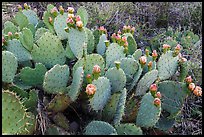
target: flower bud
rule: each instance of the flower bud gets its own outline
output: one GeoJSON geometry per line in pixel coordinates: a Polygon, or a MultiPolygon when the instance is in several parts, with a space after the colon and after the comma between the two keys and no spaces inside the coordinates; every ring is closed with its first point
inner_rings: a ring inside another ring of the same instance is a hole
{"type": "Polygon", "coordinates": [[[24,3],[24,7],[27,11],[28,7],[27,3],[24,3]]]}
{"type": "Polygon", "coordinates": [[[53,21],[52,17],[49,17],[48,20],[51,25],[53,25],[53,21]]]}
{"type": "Polygon", "coordinates": [[[76,22],[79,21],[81,21],[81,18],[78,14],[76,17],[76,22]]]}
{"type": "Polygon", "coordinates": [[[22,11],[22,6],[21,5],[17,5],[18,11],[22,11]]]}
{"type": "Polygon", "coordinates": [[[55,7],[53,8],[52,8],[50,12],[52,12],[50,13],[56,17],[58,13],[58,9],[55,7]]]}
{"type": "Polygon", "coordinates": [[[188,76],[188,78],[187,76],[185,80],[187,84],[193,83],[191,82],[193,81],[191,77],[192,76],[188,76]]]}
{"type": "Polygon", "coordinates": [[[124,44],[124,47],[128,47],[128,43],[127,40],[124,44]]]}
{"type": "Polygon", "coordinates": [[[156,84],[152,84],[149,89],[151,93],[156,93],[158,89],[158,88],[156,84]]]}
{"type": "Polygon", "coordinates": [[[161,100],[159,98],[155,98],[154,101],[154,105],[158,107],[159,106],[161,105],[161,100]]]}
{"type": "Polygon", "coordinates": [[[19,39],[19,33],[18,32],[14,32],[16,33],[14,34],[17,39],[19,39]]]}
{"type": "Polygon", "coordinates": [[[92,78],[90,74],[87,74],[86,77],[86,79],[89,84],[92,83],[92,78]]]}
{"type": "Polygon", "coordinates": [[[187,59],[183,57],[178,60],[180,61],[178,62],[183,63],[187,61],[187,59]]]}
{"type": "Polygon", "coordinates": [[[170,45],[166,44],[164,44],[163,46],[163,50],[165,54],[166,52],[167,51],[170,49],[170,45]]]}
{"type": "Polygon", "coordinates": [[[90,96],[95,94],[96,90],[96,86],[92,84],[88,84],[86,88],[86,91],[85,91],[87,95],[89,95],[90,96]]]}
{"type": "Polygon", "coordinates": [[[145,49],[145,53],[148,58],[149,55],[149,50],[147,49],[145,49]]]}
{"type": "Polygon", "coordinates": [[[93,68],[92,72],[95,73],[100,73],[101,71],[100,66],[96,65],[93,67],[93,68]]]}
{"type": "Polygon", "coordinates": [[[195,87],[195,84],[193,83],[191,83],[188,85],[188,89],[191,91],[193,91],[195,87]]]}
{"type": "Polygon", "coordinates": [[[72,7],[68,7],[67,11],[69,12],[67,13],[73,14],[74,12],[74,8],[72,7]]]}
{"type": "Polygon", "coordinates": [[[156,61],[156,59],[158,55],[156,50],[153,50],[152,55],[154,61],[156,61]]]}
{"type": "Polygon", "coordinates": [[[147,60],[146,56],[141,56],[139,59],[139,61],[141,65],[145,65],[147,60]]]}
{"type": "Polygon", "coordinates": [[[68,14],[68,18],[71,18],[69,19],[74,18],[74,14],[68,14]]]}
{"type": "Polygon", "coordinates": [[[74,23],[73,19],[71,18],[67,18],[66,23],[69,24],[73,25],[74,23]]]}
{"type": "Polygon", "coordinates": [[[198,86],[196,86],[193,92],[196,96],[202,96],[202,88],[198,86]]]}
{"type": "Polygon", "coordinates": [[[83,26],[83,25],[82,21],[78,21],[77,20],[76,25],[78,28],[82,28],[83,26]]]}
{"type": "Polygon", "coordinates": [[[122,34],[120,30],[116,33],[120,35],[122,34]]]}
{"type": "Polygon", "coordinates": [[[148,64],[148,70],[149,72],[152,68],[152,66],[153,62],[151,60],[148,64]]]}
{"type": "Polygon", "coordinates": [[[65,28],[64,29],[68,34],[69,30],[69,27],[67,27],[65,28]]]}
{"type": "Polygon", "coordinates": [[[181,50],[181,46],[182,45],[178,44],[177,45],[175,48],[175,50],[179,50],[180,51],[181,50]]]}
{"type": "Polygon", "coordinates": [[[156,95],[157,98],[161,99],[161,93],[159,92],[157,92],[156,95]]]}
{"type": "Polygon", "coordinates": [[[109,40],[105,40],[104,42],[107,48],[110,44],[110,41],[109,40]]]}
{"type": "Polygon", "coordinates": [[[132,27],[131,30],[132,35],[133,35],[135,31],[135,27],[132,27]]]}
{"type": "Polygon", "coordinates": [[[127,37],[125,36],[123,36],[122,39],[123,42],[127,42],[127,37]]]}
{"type": "Polygon", "coordinates": [[[120,63],[122,62],[118,61],[114,61],[116,68],[119,69],[120,67],[120,63]]]}
{"type": "Polygon", "coordinates": [[[64,13],[64,8],[61,6],[60,5],[59,10],[60,14],[63,15],[64,13]]]}

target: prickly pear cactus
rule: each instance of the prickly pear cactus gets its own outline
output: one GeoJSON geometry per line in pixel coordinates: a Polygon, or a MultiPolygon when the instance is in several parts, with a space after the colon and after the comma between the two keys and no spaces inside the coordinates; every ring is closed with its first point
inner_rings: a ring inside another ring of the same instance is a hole
{"type": "Polygon", "coordinates": [[[64,64],[66,59],[65,54],[65,53],[64,49],[60,40],[57,36],[54,35],[49,32],[47,32],[43,34],[36,42],[37,45],[34,45],[31,53],[32,57],[35,62],[43,63],[46,67],[50,68],[57,64],[63,65],[64,64]]]}
{"type": "Polygon", "coordinates": [[[97,45],[96,49],[98,54],[102,55],[103,56],[104,55],[106,50],[106,46],[104,41],[108,40],[107,39],[106,34],[102,34],[100,37],[99,42],[97,45]]]}
{"type": "Polygon", "coordinates": [[[117,135],[116,129],[111,125],[109,123],[102,121],[92,121],[86,126],[85,130],[84,135],[117,135]]]}
{"type": "Polygon", "coordinates": [[[24,67],[20,72],[20,77],[23,82],[28,85],[33,86],[42,84],[44,79],[44,76],[47,71],[46,67],[41,63],[36,63],[35,66],[35,68],[33,69],[29,67],[24,67]]]}
{"type": "Polygon", "coordinates": [[[141,128],[132,123],[127,123],[125,124],[120,124],[115,126],[116,132],[117,130],[118,135],[143,135],[141,128]]]}
{"type": "Polygon", "coordinates": [[[20,41],[16,39],[12,39],[14,40],[9,40],[8,43],[7,48],[6,46],[7,50],[8,51],[9,51],[13,53],[17,58],[19,62],[27,61],[32,59],[30,52],[24,48],[20,41]]]}
{"type": "Polygon", "coordinates": [[[101,110],[103,109],[108,101],[108,100],[111,96],[111,85],[109,79],[108,79],[105,77],[99,77],[98,79],[93,81],[92,84],[96,86],[96,92],[93,97],[89,100],[91,108],[96,111],[101,110]]]}
{"type": "Polygon", "coordinates": [[[2,51],[2,80],[3,82],[7,82],[8,83],[13,82],[14,77],[17,70],[18,64],[17,59],[14,55],[14,54],[8,51],[2,51]]]}
{"type": "Polygon", "coordinates": [[[60,40],[63,40],[68,38],[67,32],[64,30],[67,26],[66,20],[68,16],[67,12],[66,14],[65,12],[63,15],[59,14],[54,20],[54,28],[56,33],[60,40]]]}
{"type": "Polygon", "coordinates": [[[2,32],[7,35],[9,33],[7,32],[12,32],[12,34],[15,34],[18,30],[16,26],[10,21],[6,21],[4,24],[4,28],[2,32]]]}
{"type": "Polygon", "coordinates": [[[161,105],[159,106],[155,106],[154,103],[154,98],[149,91],[148,93],[146,93],[143,97],[141,101],[141,105],[140,105],[136,120],[136,125],[140,126],[141,127],[152,127],[156,124],[160,117],[161,111],[161,105]]]}
{"type": "Polygon", "coordinates": [[[174,74],[176,73],[178,65],[178,56],[174,57],[173,56],[173,52],[171,51],[167,52],[166,54],[162,54],[159,59],[157,63],[158,71],[158,76],[160,80],[165,80],[169,78],[174,74]]]}
{"type": "Polygon", "coordinates": [[[88,14],[85,8],[84,7],[80,7],[77,11],[77,15],[79,15],[80,16],[84,26],[86,26],[88,22],[88,14]]]}
{"type": "Polygon", "coordinates": [[[18,12],[15,16],[14,19],[15,23],[20,27],[20,31],[21,30],[29,24],[29,21],[27,17],[26,18],[26,14],[25,16],[22,12],[18,12]]]}
{"type": "Polygon", "coordinates": [[[125,57],[124,50],[124,49],[121,45],[120,47],[117,43],[113,43],[109,45],[106,51],[106,68],[110,68],[115,66],[114,61],[119,60],[120,60],[120,59],[125,57]]]}
{"type": "Polygon", "coordinates": [[[183,106],[184,100],[189,94],[190,92],[187,87],[186,84],[186,83],[171,81],[163,81],[158,83],[158,91],[160,91],[162,96],[162,109],[163,109],[170,113],[172,117],[176,116],[181,110],[182,106],[183,106]]]}
{"type": "Polygon", "coordinates": [[[56,94],[61,92],[61,93],[65,92],[67,84],[69,77],[70,72],[69,71],[69,67],[66,65],[62,65],[62,66],[58,64],[56,65],[48,71],[45,74],[43,84],[43,88],[45,91],[46,92],[52,94],[56,94]]]}
{"type": "Polygon", "coordinates": [[[29,134],[33,134],[33,133],[35,129],[35,118],[33,114],[31,113],[26,112],[26,110],[24,106],[22,104],[19,98],[13,93],[7,90],[8,91],[4,91],[3,89],[2,94],[2,134],[11,134],[9,135],[16,134],[23,134],[21,135],[29,134]]]}
{"type": "Polygon", "coordinates": [[[94,50],[95,48],[94,41],[95,41],[93,33],[90,29],[86,28],[84,28],[86,32],[88,41],[87,44],[87,51],[90,55],[94,50]]]}
{"type": "Polygon", "coordinates": [[[142,50],[141,49],[137,49],[132,55],[135,60],[139,60],[139,59],[142,55],[142,50]]]}
{"type": "Polygon", "coordinates": [[[30,23],[34,25],[35,27],[38,23],[38,21],[39,19],[36,13],[32,10],[28,10],[30,9],[26,10],[23,10],[22,12],[27,18],[29,22],[30,23]]]}
{"type": "Polygon", "coordinates": [[[137,85],[136,90],[136,94],[137,96],[142,95],[144,95],[149,88],[152,83],[157,79],[158,71],[156,70],[152,70],[148,72],[140,79],[140,80],[137,85]]]}
{"type": "Polygon", "coordinates": [[[34,40],[33,35],[31,30],[27,28],[24,28],[21,33],[20,36],[20,41],[25,48],[29,51],[31,51],[33,47],[34,43],[34,40]]]}
{"type": "Polygon", "coordinates": [[[38,31],[35,32],[35,36],[34,40],[37,41],[44,33],[50,31],[48,29],[44,28],[40,28],[36,30],[38,31]]]}
{"type": "Polygon", "coordinates": [[[124,33],[126,34],[122,34],[127,37],[128,45],[128,54],[132,55],[136,50],[137,48],[137,44],[132,34],[130,33],[124,33]]]}

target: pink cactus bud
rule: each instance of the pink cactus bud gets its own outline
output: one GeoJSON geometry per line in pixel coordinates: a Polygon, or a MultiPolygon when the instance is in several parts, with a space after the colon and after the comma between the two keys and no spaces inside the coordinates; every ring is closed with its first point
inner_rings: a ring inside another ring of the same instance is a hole
{"type": "Polygon", "coordinates": [[[131,30],[131,26],[129,24],[127,27],[128,30],[131,30]]]}
{"type": "Polygon", "coordinates": [[[191,82],[193,81],[191,77],[192,76],[188,76],[188,78],[187,76],[185,80],[187,84],[193,83],[191,82]]]}
{"type": "Polygon", "coordinates": [[[2,43],[5,43],[6,41],[3,35],[2,37],[2,43]]]}
{"type": "Polygon", "coordinates": [[[87,74],[86,78],[89,78],[87,79],[91,78],[91,75],[90,74],[87,74]]]}
{"type": "Polygon", "coordinates": [[[74,8],[72,7],[68,7],[67,11],[70,13],[74,13],[74,8]]]}
{"type": "Polygon", "coordinates": [[[116,33],[113,33],[111,37],[114,38],[116,37],[116,33]]]}
{"type": "Polygon", "coordinates": [[[145,49],[145,52],[146,56],[149,56],[149,50],[147,49],[145,49]]]}
{"type": "Polygon", "coordinates": [[[74,24],[74,22],[72,18],[67,18],[66,23],[69,24],[74,24]]]}
{"type": "Polygon", "coordinates": [[[115,38],[117,39],[115,40],[119,40],[117,41],[121,40],[121,35],[118,34],[115,38]]]}
{"type": "Polygon", "coordinates": [[[74,18],[74,14],[68,14],[68,18],[74,18]]]}
{"type": "Polygon", "coordinates": [[[161,93],[159,92],[157,92],[156,95],[157,98],[161,99],[161,93]]]}
{"type": "Polygon", "coordinates": [[[55,7],[53,8],[52,8],[50,12],[51,12],[51,14],[57,13],[58,11],[59,10],[55,7]]]}
{"type": "Polygon", "coordinates": [[[187,61],[187,59],[183,57],[178,60],[180,61],[178,62],[183,63],[187,61]]]}
{"type": "Polygon", "coordinates": [[[124,44],[124,47],[128,47],[128,43],[127,40],[124,44]]]}
{"type": "Polygon", "coordinates": [[[179,59],[182,58],[182,54],[180,52],[178,55],[179,59]]]}
{"type": "Polygon", "coordinates": [[[104,26],[100,26],[99,29],[100,31],[104,31],[105,30],[104,26]]]}
{"type": "Polygon", "coordinates": [[[180,50],[181,49],[181,45],[180,44],[176,44],[178,45],[175,47],[175,50],[180,50]]]}
{"type": "Polygon", "coordinates": [[[93,68],[93,73],[100,73],[101,71],[101,70],[99,65],[95,65],[93,68]]]}
{"type": "Polygon", "coordinates": [[[51,25],[53,21],[52,17],[49,17],[48,20],[50,24],[51,22],[51,25]]]}
{"type": "Polygon", "coordinates": [[[22,11],[22,6],[21,5],[17,5],[18,10],[21,11],[22,11]]]}
{"type": "Polygon", "coordinates": [[[92,84],[88,84],[86,88],[86,91],[84,92],[88,93],[86,94],[90,96],[95,94],[96,90],[96,86],[92,84]]]}
{"type": "Polygon", "coordinates": [[[148,67],[152,67],[153,62],[151,60],[148,64],[148,67]]]}
{"type": "Polygon", "coordinates": [[[27,9],[28,9],[28,7],[27,3],[24,3],[24,8],[27,9]]]}
{"type": "Polygon", "coordinates": [[[152,57],[155,58],[158,56],[157,51],[155,50],[153,50],[152,57]]]}
{"type": "Polygon", "coordinates": [[[141,56],[139,59],[140,64],[144,64],[142,65],[146,64],[147,59],[146,56],[141,56]]]}
{"type": "Polygon", "coordinates": [[[165,44],[163,45],[163,49],[167,49],[171,47],[169,46],[171,45],[165,44]]]}
{"type": "Polygon", "coordinates": [[[132,27],[131,30],[133,33],[135,31],[135,27],[132,27]]]}
{"type": "Polygon", "coordinates": [[[200,86],[196,86],[193,92],[196,96],[202,96],[202,88],[200,86]]]}
{"type": "Polygon", "coordinates": [[[156,84],[152,84],[149,89],[152,93],[157,93],[155,92],[159,89],[158,88],[156,84]]]}
{"type": "Polygon", "coordinates": [[[83,26],[83,25],[82,21],[77,21],[76,24],[77,27],[82,28],[83,26]]]}
{"type": "Polygon", "coordinates": [[[123,36],[122,39],[123,42],[127,42],[127,37],[125,36],[123,36]]]}
{"type": "Polygon", "coordinates": [[[9,37],[13,35],[12,32],[8,32],[8,35],[9,37]]]}
{"type": "Polygon", "coordinates": [[[120,30],[116,33],[120,35],[122,34],[120,30]]]}
{"type": "Polygon", "coordinates": [[[188,85],[188,89],[191,91],[193,91],[195,87],[195,84],[193,83],[191,83],[188,85]]]}
{"type": "Polygon", "coordinates": [[[81,21],[81,18],[78,14],[76,17],[76,21],[81,21]]]}
{"type": "Polygon", "coordinates": [[[154,105],[158,107],[159,106],[161,105],[161,100],[159,98],[155,98],[154,101],[154,105]]]}

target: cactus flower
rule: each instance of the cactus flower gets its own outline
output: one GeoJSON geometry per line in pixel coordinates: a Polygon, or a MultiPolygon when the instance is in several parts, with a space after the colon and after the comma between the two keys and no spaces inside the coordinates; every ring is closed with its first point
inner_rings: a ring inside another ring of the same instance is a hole
{"type": "Polygon", "coordinates": [[[193,92],[196,96],[202,96],[202,88],[200,86],[196,86],[193,92]]]}
{"type": "Polygon", "coordinates": [[[104,31],[105,30],[104,26],[100,26],[99,29],[100,31],[104,31]]]}
{"type": "Polygon", "coordinates": [[[114,38],[116,37],[116,33],[113,33],[111,37],[114,38]]]}
{"type": "Polygon", "coordinates": [[[188,84],[192,83],[192,79],[191,76],[187,76],[189,77],[186,77],[185,82],[186,80],[187,85],[188,84]]]}
{"type": "Polygon", "coordinates": [[[155,93],[157,93],[155,92],[159,89],[158,88],[156,84],[152,84],[149,89],[151,91],[149,92],[155,93]]]}
{"type": "Polygon", "coordinates": [[[157,98],[161,99],[161,93],[159,92],[157,92],[156,95],[157,98]]]}
{"type": "Polygon", "coordinates": [[[82,28],[83,26],[83,25],[82,21],[78,21],[77,20],[76,25],[78,28],[82,28]]]}
{"type": "Polygon", "coordinates": [[[88,84],[86,88],[86,91],[84,92],[88,93],[86,94],[90,96],[95,94],[96,90],[96,86],[92,84],[88,84]]]}
{"type": "Polygon", "coordinates": [[[147,60],[146,56],[141,56],[139,59],[140,64],[145,65],[147,61],[147,60]]]}
{"type": "Polygon", "coordinates": [[[154,61],[156,61],[156,59],[158,55],[156,50],[153,50],[152,55],[154,61]]]}
{"type": "Polygon", "coordinates": [[[81,21],[81,18],[78,14],[76,17],[76,21],[81,21]]]}
{"type": "Polygon", "coordinates": [[[8,36],[11,37],[13,35],[12,32],[8,32],[8,36]]]}
{"type": "Polygon", "coordinates": [[[195,88],[196,87],[194,83],[190,83],[188,86],[188,89],[191,91],[193,91],[195,88]]]}
{"type": "Polygon", "coordinates": [[[99,65],[95,65],[93,68],[92,72],[95,73],[100,73],[101,71],[101,69],[99,65]]]}
{"type": "Polygon", "coordinates": [[[69,12],[67,13],[72,13],[70,14],[74,13],[74,8],[72,7],[68,7],[67,11],[69,12]]]}
{"type": "Polygon", "coordinates": [[[161,105],[161,100],[159,98],[155,98],[154,101],[154,105],[158,107],[159,106],[161,105]]]}

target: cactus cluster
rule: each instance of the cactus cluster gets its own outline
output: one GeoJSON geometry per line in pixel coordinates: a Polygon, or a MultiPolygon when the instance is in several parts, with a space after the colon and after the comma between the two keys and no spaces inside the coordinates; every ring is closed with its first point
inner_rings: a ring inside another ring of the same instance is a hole
{"type": "Polygon", "coordinates": [[[19,5],[14,20],[5,22],[2,37],[2,81],[3,85],[2,92],[2,134],[35,134],[35,128],[37,120],[40,99],[42,95],[37,93],[43,93],[43,97],[50,98],[43,102],[45,106],[44,110],[48,113],[52,123],[44,134],[63,134],[58,131],[63,129],[65,134],[70,131],[71,125],[69,121],[72,118],[66,116],[66,111],[73,109],[88,115],[90,121],[84,121],[82,134],[87,135],[139,135],[143,134],[143,129],[157,128],[161,130],[167,130],[171,127],[182,108],[185,98],[192,93],[197,96],[202,96],[202,88],[194,84],[191,76],[188,76],[187,59],[182,57],[182,46],[186,46],[186,38],[191,37],[197,39],[195,35],[188,33],[181,37],[181,46],[177,43],[164,43],[157,49],[151,48],[147,48],[144,52],[138,48],[134,35],[135,27],[124,26],[121,32],[114,33],[109,37],[106,29],[102,26],[95,30],[88,29],[86,26],[88,22],[88,13],[84,7],[80,7],[75,14],[75,8],[70,7],[66,10],[61,6],[57,8],[53,5],[49,4],[44,12],[42,21],[40,20],[30,6],[25,3],[23,7],[19,5]],[[172,78],[176,73],[180,74],[178,79],[173,80],[172,78]],[[167,129],[165,121],[170,121],[170,125],[167,129]]]}

